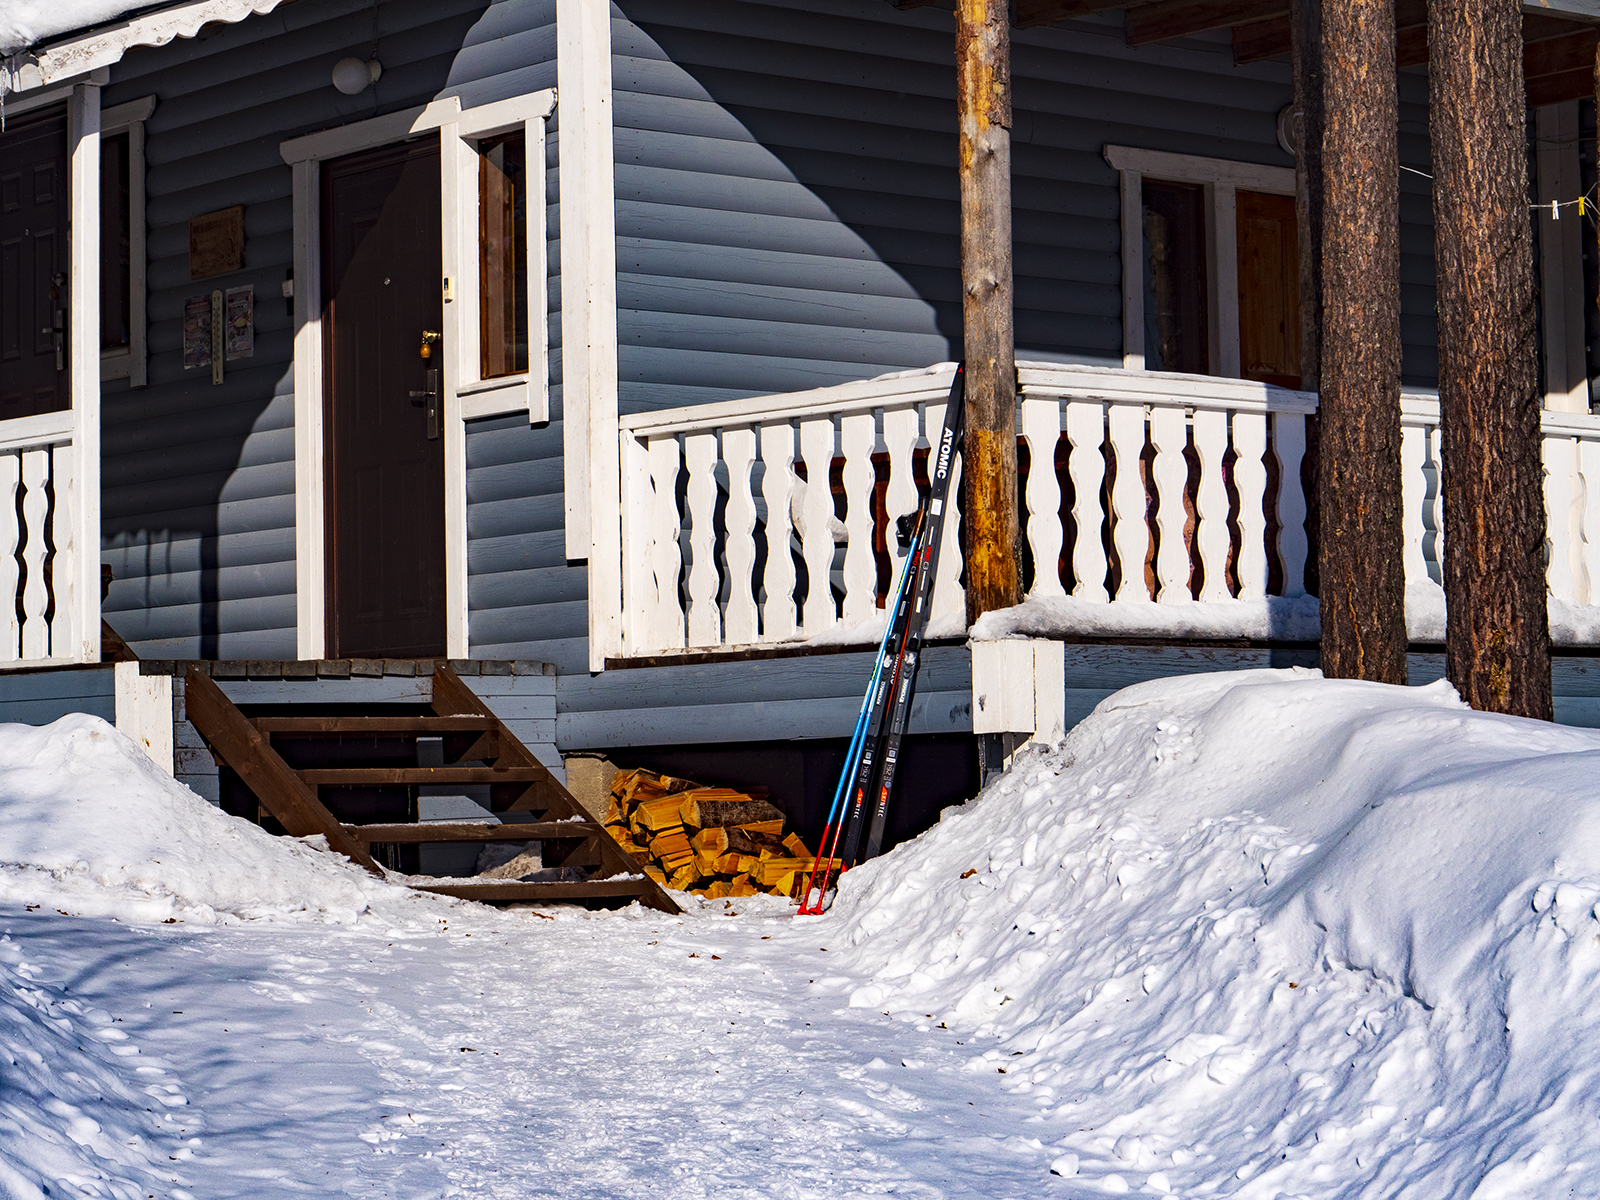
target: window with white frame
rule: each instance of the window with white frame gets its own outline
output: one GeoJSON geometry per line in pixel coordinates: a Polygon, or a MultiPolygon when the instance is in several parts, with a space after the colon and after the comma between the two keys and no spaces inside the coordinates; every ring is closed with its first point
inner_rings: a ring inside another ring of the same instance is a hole
{"type": "Polygon", "coordinates": [[[1104,158],[1120,174],[1123,272],[1124,368],[1251,378],[1286,386],[1299,387],[1298,314],[1298,252],[1294,204],[1294,170],[1108,144],[1104,158]]]}
{"type": "Polygon", "coordinates": [[[144,123],[154,111],[155,98],[151,96],[102,110],[100,184],[101,380],[127,379],[132,387],[146,384],[146,291],[144,123]]]}
{"type": "Polygon", "coordinates": [[[452,287],[457,345],[455,389],[464,417],[470,418],[526,410],[532,423],[548,420],[544,196],[544,117],[507,122],[499,104],[464,110],[455,128],[464,153],[459,155],[457,185],[464,209],[457,222],[459,286],[452,287]]]}

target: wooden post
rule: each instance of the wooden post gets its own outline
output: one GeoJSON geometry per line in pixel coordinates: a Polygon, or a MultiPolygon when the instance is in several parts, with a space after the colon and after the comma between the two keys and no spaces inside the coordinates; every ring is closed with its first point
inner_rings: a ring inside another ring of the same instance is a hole
{"type": "Polygon", "coordinates": [[[956,41],[967,421],[963,468],[967,573],[966,600],[969,625],[985,612],[1017,604],[1019,597],[1017,482],[1010,166],[1009,4],[1004,0],[958,0],[956,41]]]}
{"type": "Polygon", "coordinates": [[[1444,585],[1447,603],[1446,675],[1474,708],[1545,719],[1553,718],[1548,622],[1531,219],[1528,202],[1520,4],[1515,0],[1431,0],[1429,18],[1430,127],[1433,160],[1444,520],[1444,585]]]}
{"type": "Polygon", "coordinates": [[[1322,189],[1322,342],[1320,359],[1319,454],[1321,665],[1325,676],[1406,683],[1401,469],[1398,210],[1398,115],[1393,0],[1341,0],[1321,6],[1324,131],[1322,189]]]}

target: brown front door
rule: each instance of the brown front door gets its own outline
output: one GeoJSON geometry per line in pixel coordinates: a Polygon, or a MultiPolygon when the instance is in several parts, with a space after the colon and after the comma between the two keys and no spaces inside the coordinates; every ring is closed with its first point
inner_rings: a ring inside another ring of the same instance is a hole
{"type": "Polygon", "coordinates": [[[444,460],[437,408],[412,393],[429,391],[429,371],[440,367],[442,347],[435,343],[427,360],[419,356],[424,333],[441,329],[441,226],[439,150],[434,142],[389,148],[329,162],[323,168],[323,279],[326,380],[329,616],[329,654],[336,657],[415,657],[443,655],[445,596],[444,460]]]}
{"type": "Polygon", "coordinates": [[[67,367],[68,184],[66,150],[67,123],[64,108],[10,118],[0,136],[0,420],[65,409],[70,406],[67,367]]]}
{"type": "Polygon", "coordinates": [[[1241,376],[1291,388],[1301,387],[1299,309],[1298,245],[1295,200],[1290,196],[1241,191],[1236,195],[1241,376]]]}

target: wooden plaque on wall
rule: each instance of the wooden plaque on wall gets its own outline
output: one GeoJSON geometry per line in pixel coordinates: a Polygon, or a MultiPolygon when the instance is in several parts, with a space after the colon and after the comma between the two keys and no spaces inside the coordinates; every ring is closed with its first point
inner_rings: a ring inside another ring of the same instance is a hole
{"type": "Polygon", "coordinates": [[[244,245],[243,206],[234,207],[194,217],[189,220],[189,271],[192,280],[224,274],[242,269],[244,245]]]}

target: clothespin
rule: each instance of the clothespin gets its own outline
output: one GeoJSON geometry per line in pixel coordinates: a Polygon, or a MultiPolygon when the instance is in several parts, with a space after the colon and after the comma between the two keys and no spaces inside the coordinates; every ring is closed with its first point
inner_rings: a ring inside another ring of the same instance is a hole
{"type": "Polygon", "coordinates": [[[1550,203],[1552,220],[1559,221],[1559,205],[1557,201],[1553,200],[1550,203]]]}
{"type": "Polygon", "coordinates": [[[1586,201],[1585,197],[1581,196],[1578,199],[1578,211],[1580,216],[1586,215],[1586,201]]]}

